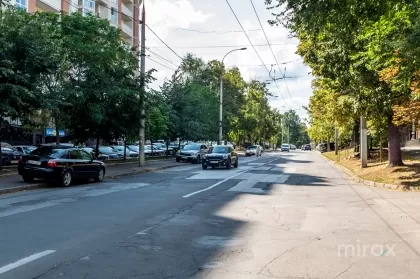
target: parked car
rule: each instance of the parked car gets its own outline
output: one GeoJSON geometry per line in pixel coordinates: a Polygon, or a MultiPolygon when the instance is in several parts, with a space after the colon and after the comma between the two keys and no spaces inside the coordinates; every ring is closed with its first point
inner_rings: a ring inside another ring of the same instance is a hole
{"type": "Polygon", "coordinates": [[[114,151],[115,150],[108,146],[99,146],[98,150],[99,152],[99,154],[108,155],[110,160],[122,159],[123,157],[124,156],[114,151]]]}
{"type": "Polygon", "coordinates": [[[183,146],[181,150],[178,151],[176,158],[176,162],[185,161],[189,161],[195,163],[200,163],[202,158],[207,152],[207,147],[206,145],[193,143],[194,144],[187,144],[183,146]]]}
{"type": "Polygon", "coordinates": [[[288,144],[282,144],[281,147],[281,152],[285,151],[283,152],[289,152],[290,148],[290,145],[288,144]]]}
{"type": "MultiPolygon", "coordinates": [[[[139,155],[139,153],[132,151],[128,148],[125,148],[125,151],[126,157],[133,158],[138,157],[139,155]]],[[[124,146],[111,146],[111,147],[114,151],[115,152],[119,154],[123,157],[124,155],[124,146]]]]}
{"type": "Polygon", "coordinates": [[[167,149],[166,144],[162,143],[153,143],[153,145],[157,147],[157,148],[165,151],[165,155],[167,151],[168,155],[173,155],[175,153],[174,149],[168,146],[168,147],[167,149]]]}
{"type": "Polygon", "coordinates": [[[165,153],[165,151],[161,149],[159,149],[155,146],[151,145],[145,145],[145,154],[153,156],[163,156],[165,153]]]}
{"type": "Polygon", "coordinates": [[[2,152],[2,165],[5,165],[18,164],[18,160],[24,155],[22,152],[17,151],[12,148],[2,147],[1,154],[2,152]]]}
{"type": "Polygon", "coordinates": [[[18,167],[18,172],[22,177],[25,182],[31,182],[36,178],[41,178],[50,181],[58,181],[62,187],[70,186],[74,180],[90,179],[92,178],[97,182],[103,181],[106,171],[105,164],[99,160],[95,160],[90,154],[82,149],[58,145],[50,145],[48,146],[42,146],[34,150],[31,154],[23,156],[19,162],[18,167]]]}
{"type": "Polygon", "coordinates": [[[249,146],[245,152],[245,156],[253,156],[253,155],[257,156],[257,157],[262,155],[262,147],[259,145],[252,145],[250,146],[249,146]]]}
{"type": "MultiPolygon", "coordinates": [[[[104,162],[108,161],[110,157],[109,156],[109,155],[102,154],[99,152],[97,159],[104,162]]],[[[91,153],[91,156],[95,158],[96,156],[94,149],[91,147],[84,147],[83,150],[89,153],[90,155],[91,153]]]]}
{"type": "Polygon", "coordinates": [[[209,166],[213,168],[220,167],[224,167],[228,169],[232,167],[237,168],[239,163],[238,162],[238,156],[233,147],[228,145],[216,145],[209,148],[208,153],[203,156],[202,163],[202,169],[207,169],[209,166]]]}
{"type": "Polygon", "coordinates": [[[37,148],[36,146],[26,145],[20,145],[18,146],[13,146],[14,150],[15,150],[24,154],[25,155],[29,154],[29,153],[37,148]]]}
{"type": "Polygon", "coordinates": [[[290,150],[296,150],[296,146],[292,144],[290,146],[290,150]]]}

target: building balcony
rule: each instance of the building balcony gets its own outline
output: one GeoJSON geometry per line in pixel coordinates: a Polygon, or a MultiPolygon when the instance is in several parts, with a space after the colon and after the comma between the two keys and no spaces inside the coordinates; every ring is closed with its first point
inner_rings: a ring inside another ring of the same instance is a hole
{"type": "Polygon", "coordinates": [[[104,6],[108,7],[109,5],[109,0],[96,0],[95,2],[100,6],[104,6]]]}
{"type": "Polygon", "coordinates": [[[60,1],[52,0],[36,0],[36,6],[37,10],[38,10],[46,12],[50,12],[54,13],[59,12],[61,8],[60,7],[61,3],[60,1]]]}
{"type": "Polygon", "coordinates": [[[127,23],[123,21],[121,23],[122,37],[123,35],[124,39],[132,39],[133,35],[133,29],[130,23],[128,21],[127,23]]]}
{"type": "Polygon", "coordinates": [[[123,20],[127,21],[132,20],[133,16],[132,5],[127,5],[123,3],[121,5],[121,15],[123,20]]]}

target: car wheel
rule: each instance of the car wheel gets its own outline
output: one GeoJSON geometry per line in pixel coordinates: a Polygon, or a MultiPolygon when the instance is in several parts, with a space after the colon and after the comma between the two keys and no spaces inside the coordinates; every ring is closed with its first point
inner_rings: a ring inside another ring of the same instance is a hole
{"type": "Polygon", "coordinates": [[[237,157],[234,165],[234,168],[238,168],[238,159],[237,157]]]}
{"type": "Polygon", "coordinates": [[[207,165],[206,164],[202,164],[202,169],[205,170],[207,169],[207,165]]]}
{"type": "Polygon", "coordinates": [[[180,158],[178,157],[176,157],[176,162],[180,162],[180,158]]]}
{"type": "Polygon", "coordinates": [[[22,177],[25,182],[29,183],[34,181],[34,177],[30,175],[26,174],[23,174],[22,177]]]}
{"type": "Polygon", "coordinates": [[[63,187],[67,187],[71,185],[72,181],[72,176],[73,176],[71,171],[67,170],[62,174],[61,181],[61,186],[63,187]]]}
{"type": "Polygon", "coordinates": [[[226,169],[230,169],[231,167],[231,159],[229,158],[226,165],[226,169]]]}
{"type": "Polygon", "coordinates": [[[102,182],[104,178],[105,174],[105,170],[102,166],[98,171],[95,177],[94,176],[94,181],[97,182],[102,182]]]}

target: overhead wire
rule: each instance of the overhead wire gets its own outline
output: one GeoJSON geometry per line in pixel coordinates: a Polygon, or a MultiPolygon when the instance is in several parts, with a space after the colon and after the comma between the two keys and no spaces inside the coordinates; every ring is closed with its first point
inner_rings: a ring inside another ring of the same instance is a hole
{"type": "MultiPolygon", "coordinates": [[[[237,48],[244,47],[250,47],[252,46],[257,47],[261,47],[268,46],[268,44],[252,44],[248,45],[244,44],[246,45],[219,45],[199,46],[174,46],[171,48],[188,49],[197,49],[204,48],[202,49],[209,48],[230,48],[239,47],[237,48]]],[[[290,45],[294,45],[294,43],[273,43],[272,46],[290,45]]],[[[150,46],[153,48],[164,48],[161,46],[150,46]]]]}
{"type": "MultiPolygon", "coordinates": [[[[229,2],[229,0],[225,0],[233,14],[248,40],[260,60],[264,66],[270,77],[270,71],[264,62],[253,44],[241,23],[232,7],[229,2]]],[[[277,82],[275,82],[275,83],[280,95],[282,98],[286,106],[290,109],[290,108],[285,99],[278,86],[277,82]]]]}
{"type": "MultiPolygon", "coordinates": [[[[285,78],[285,75],[281,69],[278,62],[270,43],[267,35],[262,24],[252,0],[250,0],[252,6],[259,23],[262,30],[267,41],[268,45],[275,60],[282,76],[282,78],[285,84],[290,100],[292,100],[292,97],[285,78]]],[[[277,81],[275,77],[274,76],[273,80],[276,84],[277,86],[277,81]]]]}
{"type": "Polygon", "coordinates": [[[157,61],[153,59],[148,56],[146,56],[146,58],[164,67],[175,72],[176,70],[169,67],[170,66],[164,65],[164,64],[157,61]]]}
{"type": "MultiPolygon", "coordinates": [[[[232,30],[226,31],[208,30],[209,31],[204,30],[200,30],[183,28],[175,28],[165,27],[168,29],[174,32],[178,31],[182,31],[193,32],[204,34],[210,34],[212,33],[216,34],[220,34],[237,33],[242,32],[242,30],[232,30]]],[[[247,30],[248,32],[261,31],[261,29],[250,29],[252,30],[247,30]]]]}
{"type": "Polygon", "coordinates": [[[166,58],[151,50],[149,49],[151,48],[146,47],[147,50],[161,59],[162,59],[168,62],[176,67],[180,66],[176,64],[170,60],[166,58]]]}

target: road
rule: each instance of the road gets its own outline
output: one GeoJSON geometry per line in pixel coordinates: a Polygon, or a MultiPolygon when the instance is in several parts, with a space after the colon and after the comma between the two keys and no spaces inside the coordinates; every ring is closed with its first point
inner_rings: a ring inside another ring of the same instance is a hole
{"type": "Polygon", "coordinates": [[[289,153],[272,153],[256,158],[241,158],[239,169],[202,170],[198,165],[182,164],[178,167],[155,173],[150,173],[108,181],[100,185],[96,184],[81,185],[63,189],[43,189],[0,196],[0,279],[106,278],[317,278],[420,278],[420,218],[420,193],[404,193],[366,187],[353,183],[315,152],[293,151],[289,153]]]}

